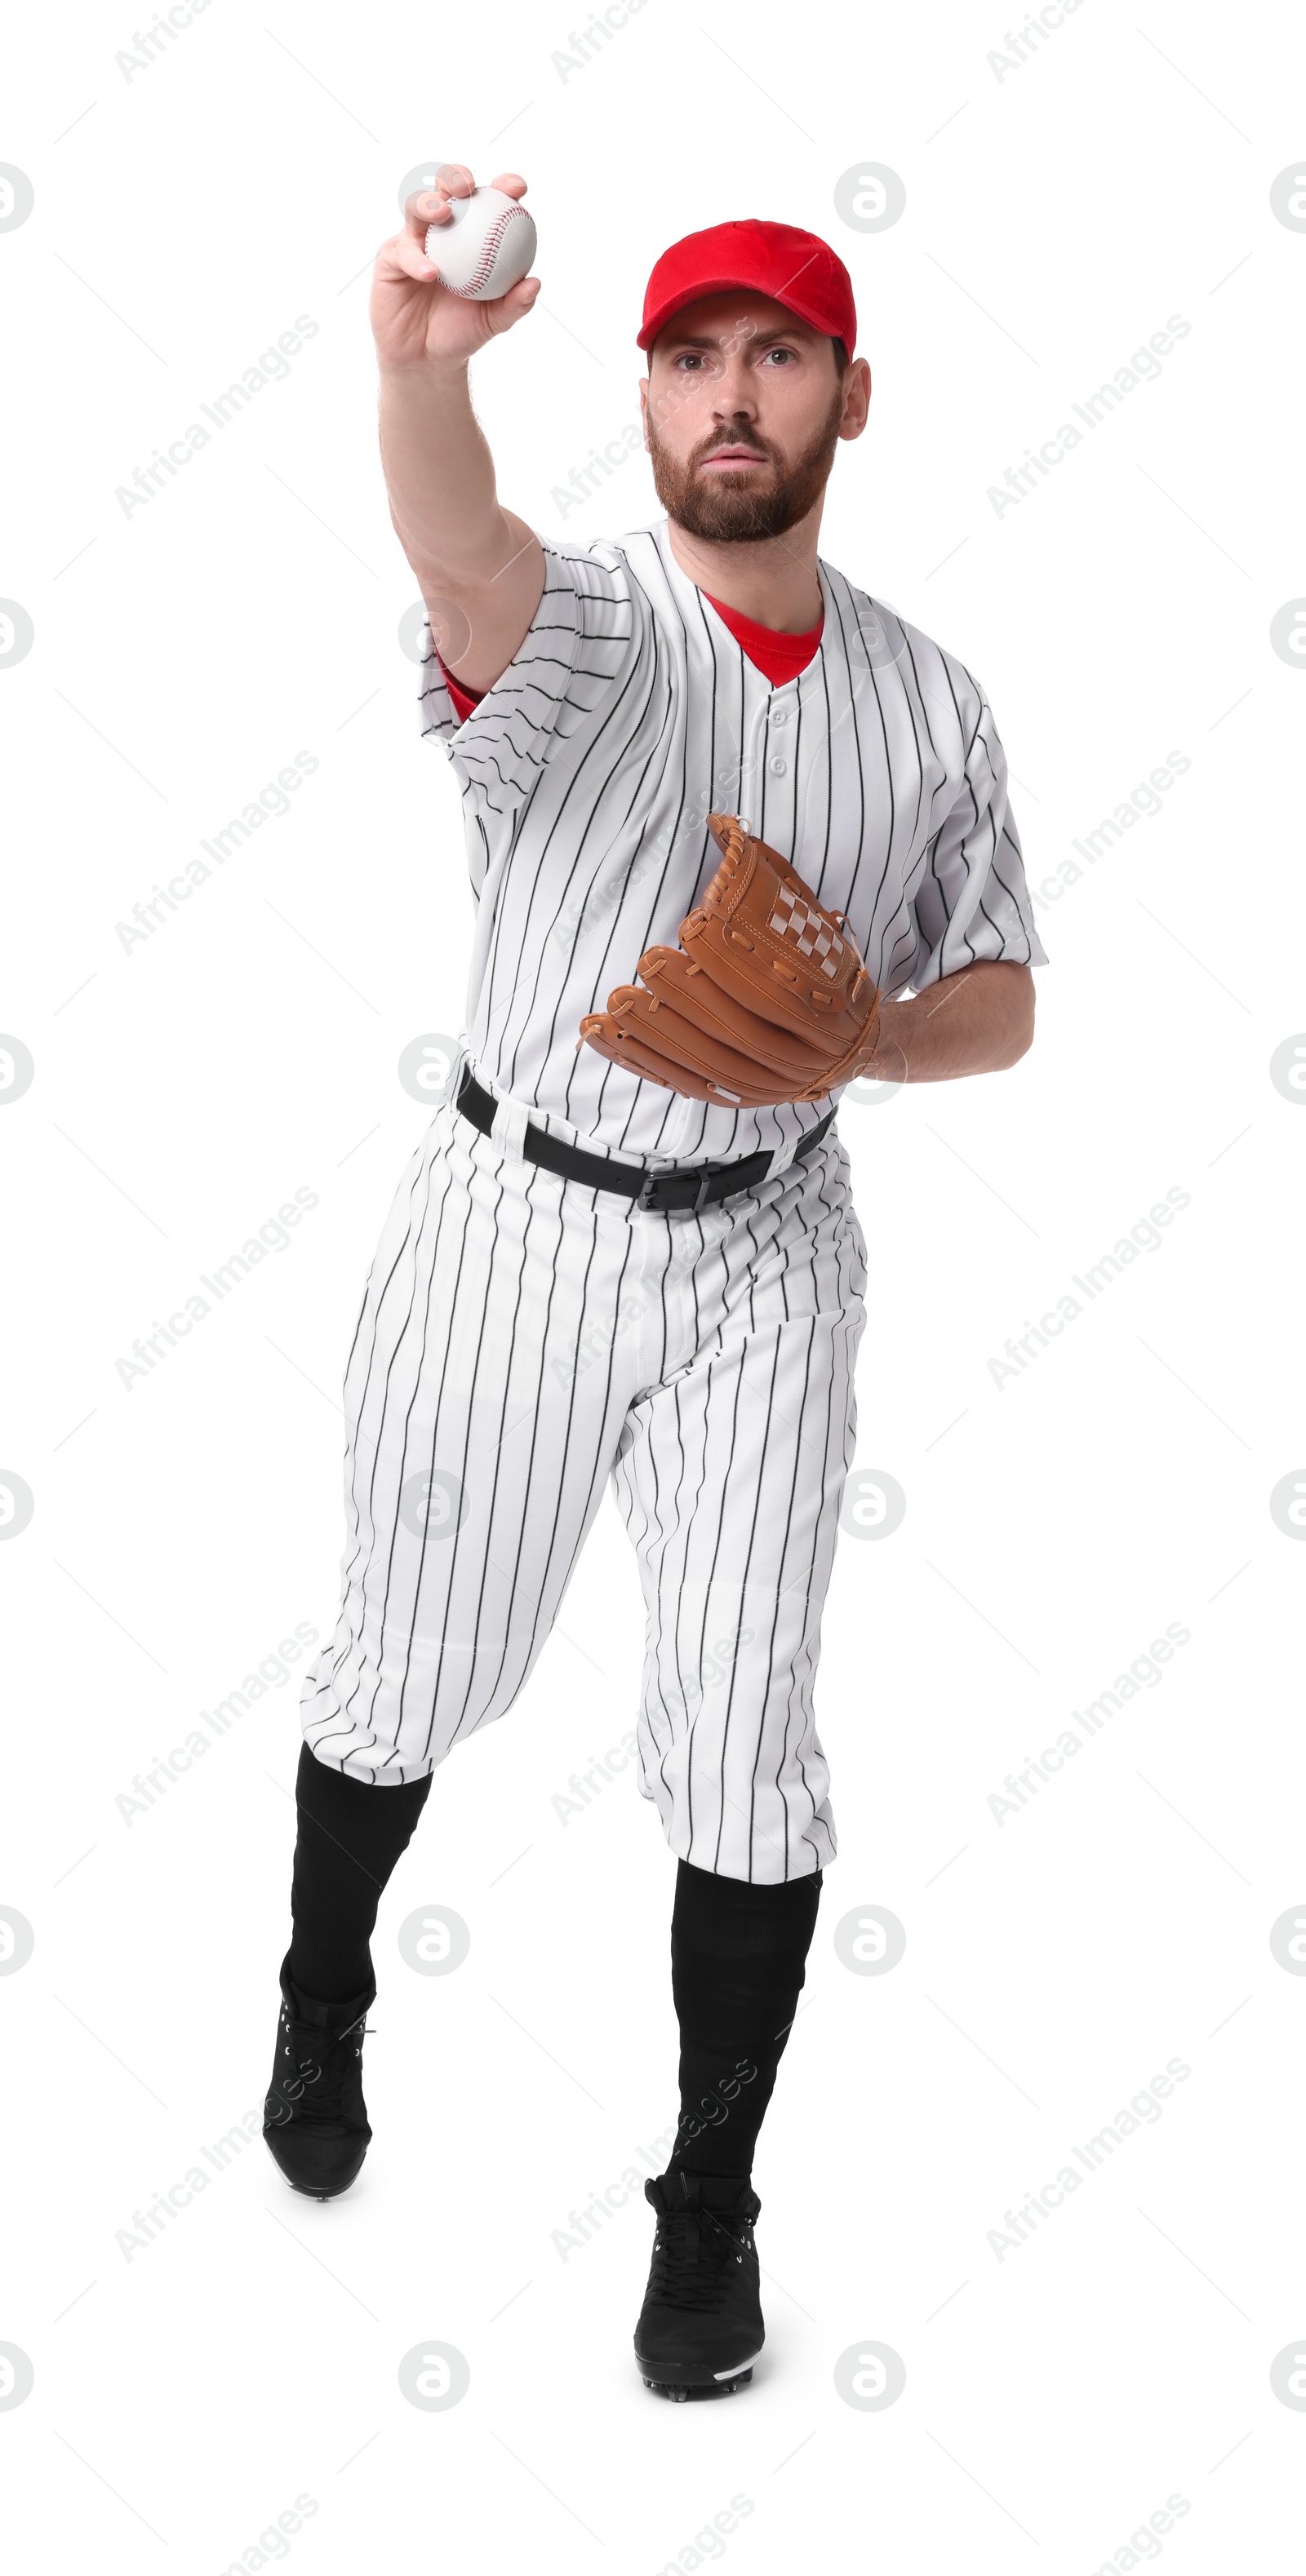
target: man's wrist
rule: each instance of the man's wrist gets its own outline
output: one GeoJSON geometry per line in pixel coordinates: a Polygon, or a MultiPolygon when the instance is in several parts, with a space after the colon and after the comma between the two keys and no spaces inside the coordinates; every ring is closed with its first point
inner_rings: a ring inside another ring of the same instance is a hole
{"type": "Polygon", "coordinates": [[[908,1078],[906,1049],[903,1042],[912,1016],[909,1005],[899,1000],[880,1000],[878,1018],[878,1030],[874,1054],[862,1070],[864,1078],[900,1084],[908,1078]]]}
{"type": "Polygon", "coordinates": [[[469,361],[466,355],[445,358],[424,353],[411,359],[395,360],[378,357],[378,376],[382,388],[411,389],[414,385],[453,386],[467,378],[469,361]]]}

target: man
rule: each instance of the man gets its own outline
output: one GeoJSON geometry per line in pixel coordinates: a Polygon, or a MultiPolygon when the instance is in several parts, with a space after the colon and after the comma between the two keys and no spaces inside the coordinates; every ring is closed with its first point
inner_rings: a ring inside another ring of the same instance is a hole
{"type": "Polygon", "coordinates": [[[544,543],[502,504],[468,392],[468,358],[531,311],[538,279],[482,304],[442,289],[423,245],[473,178],[448,164],[378,257],[371,310],[381,370],[380,444],[395,527],[429,607],[422,724],[447,750],[463,793],[475,920],[466,1041],[437,1114],[405,1173],[370,1276],[346,1376],[348,1538],[339,1626],[305,1681],[293,1917],[266,2137],[286,2178],[323,2199],[349,2187],[369,2145],[360,2063],[377,1901],[446,1753],[509,1708],[533,1667],[609,1478],[636,1549],[649,1619],[638,1740],[642,1781],[679,1863],[670,1948],[680,2039],[681,2114],[668,2170],[645,2186],[658,2226],[635,2352],[647,2384],[679,2398],[739,2388],[761,2345],[752,2153],[798,1998],[834,1830],[811,1693],[841,1498],[853,1453],[866,1254],[829,1098],[762,1092],[759,1107],[633,1070],[602,1047],[604,1001],[654,942],[673,942],[730,848],[762,835],[828,925],[843,925],[883,996],[872,1076],[929,1082],[1013,1065],[1032,1039],[1034,934],[1001,748],[984,692],[957,661],[818,559],[817,539],[833,457],[866,426],[870,388],[847,270],[817,237],[777,223],[729,222],[675,244],[652,271],[640,334],[644,431],[665,521],[611,544],[544,543]]]}

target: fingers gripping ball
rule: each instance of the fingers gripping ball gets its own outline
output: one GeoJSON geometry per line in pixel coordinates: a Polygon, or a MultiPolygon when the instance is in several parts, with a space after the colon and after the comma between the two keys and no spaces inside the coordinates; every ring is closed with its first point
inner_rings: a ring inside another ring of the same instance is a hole
{"type": "Polygon", "coordinates": [[[538,243],[534,220],[517,200],[490,186],[476,188],[469,197],[450,199],[451,223],[429,226],[425,243],[426,255],[436,266],[441,284],[465,299],[483,301],[501,297],[529,272],[538,243]]]}
{"type": "Polygon", "coordinates": [[[606,1011],[585,1015],[580,1025],[581,1040],[626,1069],[693,1098],[739,1107],[817,1099],[865,1071],[878,1045],[880,996],[841,915],[827,910],[788,862],[749,832],[737,817],[713,813],[707,823],[723,855],[703,899],[679,926],[679,947],[651,946],[638,961],[638,981],[612,991],[606,1011]]]}

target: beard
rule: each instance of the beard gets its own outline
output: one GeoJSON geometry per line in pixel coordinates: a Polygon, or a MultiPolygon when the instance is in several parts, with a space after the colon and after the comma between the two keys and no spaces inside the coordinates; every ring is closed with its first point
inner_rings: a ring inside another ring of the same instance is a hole
{"type": "Polygon", "coordinates": [[[808,515],[822,494],[834,460],[845,395],[840,384],[818,433],[796,459],[790,460],[753,430],[730,432],[720,425],[707,435],[684,463],[671,456],[650,419],[650,457],[657,496],[668,516],[690,535],[716,542],[751,542],[781,536],[808,515]],[[704,459],[727,444],[747,446],[769,460],[770,474],[751,477],[747,485],[732,472],[706,476],[699,470],[704,459]]]}

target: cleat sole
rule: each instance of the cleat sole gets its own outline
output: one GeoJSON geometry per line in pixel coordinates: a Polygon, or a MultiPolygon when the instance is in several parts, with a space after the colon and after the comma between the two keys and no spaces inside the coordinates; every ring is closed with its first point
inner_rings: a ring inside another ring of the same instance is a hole
{"type": "Polygon", "coordinates": [[[737,2373],[712,2377],[696,2382],[683,2381],[667,2382],[650,2377],[641,2365],[642,2382],[647,2388],[672,2402],[685,2402],[732,2396],[753,2380],[751,2363],[737,2373]]]}

